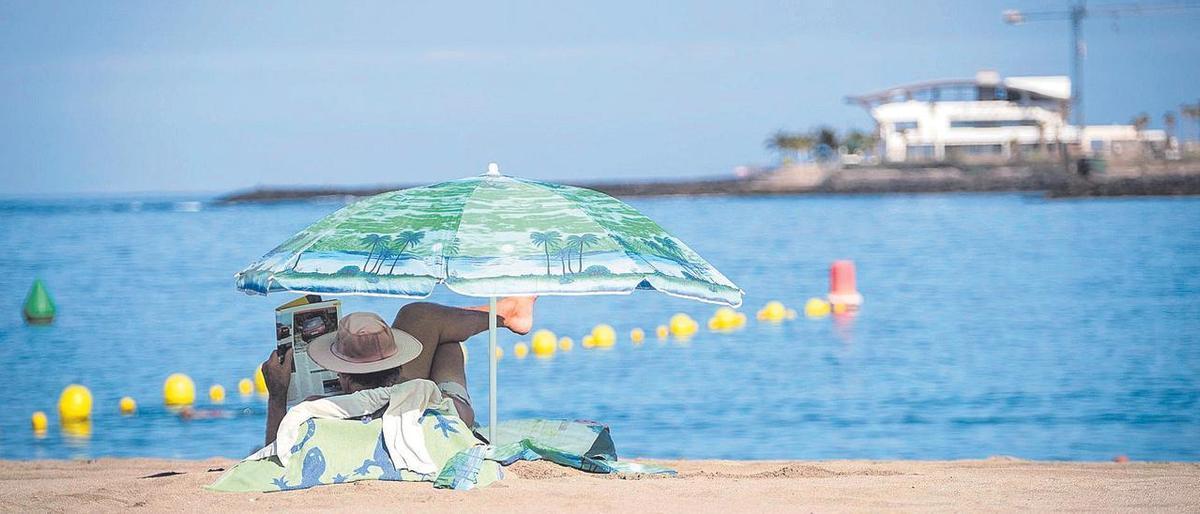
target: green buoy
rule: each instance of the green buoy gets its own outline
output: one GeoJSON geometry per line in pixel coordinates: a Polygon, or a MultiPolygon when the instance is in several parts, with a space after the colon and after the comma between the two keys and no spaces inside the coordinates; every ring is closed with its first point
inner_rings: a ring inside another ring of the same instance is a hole
{"type": "Polygon", "coordinates": [[[41,279],[35,279],[24,303],[23,312],[26,322],[30,324],[48,324],[52,322],[56,313],[56,309],[54,304],[41,279]]]}

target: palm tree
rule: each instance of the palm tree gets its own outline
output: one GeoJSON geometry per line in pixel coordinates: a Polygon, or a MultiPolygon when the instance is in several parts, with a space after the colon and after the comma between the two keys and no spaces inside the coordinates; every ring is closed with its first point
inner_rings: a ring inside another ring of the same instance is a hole
{"type": "Polygon", "coordinates": [[[1164,127],[1165,127],[1167,134],[1167,148],[1171,148],[1171,142],[1173,138],[1178,144],[1178,137],[1175,135],[1177,123],[1176,115],[1172,112],[1168,111],[1163,116],[1164,127]]]}
{"type": "Polygon", "coordinates": [[[459,245],[459,239],[455,237],[443,244],[441,254],[443,258],[444,268],[444,273],[447,277],[449,276],[448,269],[448,264],[449,258],[458,255],[460,250],[459,245]]]}
{"type": "Polygon", "coordinates": [[[561,241],[561,235],[556,231],[541,232],[535,231],[530,234],[530,240],[535,247],[542,247],[545,252],[547,275],[552,275],[550,264],[550,254],[553,249],[558,248],[561,241]]]}
{"type": "Polygon", "coordinates": [[[360,239],[362,243],[369,246],[369,250],[366,261],[365,261],[361,269],[365,272],[374,254],[376,249],[386,236],[381,236],[378,234],[369,234],[360,239]]]}
{"type": "Polygon", "coordinates": [[[662,236],[658,236],[653,239],[653,241],[668,253],[674,255],[682,255],[681,247],[671,238],[662,236]]]}
{"type": "Polygon", "coordinates": [[[836,132],[831,128],[827,126],[822,126],[815,130],[813,137],[816,141],[817,145],[825,145],[832,149],[836,149],[839,146],[836,132]]]}
{"type": "Polygon", "coordinates": [[[783,130],[779,130],[764,142],[764,146],[768,149],[780,154],[781,161],[787,154],[793,153],[793,149],[791,143],[791,135],[783,130]]]}
{"type": "Polygon", "coordinates": [[[571,252],[570,247],[566,245],[560,245],[556,254],[558,256],[560,263],[560,273],[565,276],[570,268],[571,252]]]}
{"type": "Polygon", "coordinates": [[[288,269],[291,271],[295,271],[299,263],[299,261],[302,255],[303,255],[303,251],[297,253],[294,261],[292,265],[288,269]]]}
{"type": "Polygon", "coordinates": [[[634,238],[628,239],[619,235],[614,234],[609,236],[617,243],[619,247],[625,251],[634,251],[636,252],[640,250],[638,246],[640,242],[638,238],[634,238]]]}
{"type": "Polygon", "coordinates": [[[566,244],[570,247],[575,247],[578,255],[578,271],[583,272],[583,254],[587,246],[594,245],[599,242],[599,237],[593,234],[583,234],[581,235],[571,235],[566,238],[566,244]]]}
{"type": "Polygon", "coordinates": [[[1149,123],[1150,119],[1149,115],[1143,112],[1138,115],[1131,120],[1131,123],[1139,133],[1139,138],[1141,132],[1146,129],[1149,123]]]}
{"type": "Polygon", "coordinates": [[[831,127],[823,126],[814,130],[811,137],[815,144],[817,159],[824,161],[832,158],[836,156],[839,143],[836,132],[831,127]]]}
{"type": "Polygon", "coordinates": [[[1138,143],[1138,155],[1140,156],[1144,153],[1143,142],[1142,144],[1144,130],[1146,129],[1150,121],[1149,115],[1143,112],[1136,116],[1131,120],[1131,124],[1135,128],[1136,136],[1138,143]]]}
{"type": "Polygon", "coordinates": [[[667,259],[676,263],[687,272],[699,277],[703,277],[704,273],[696,264],[687,258],[682,249],[671,237],[658,236],[652,239],[644,239],[643,241],[647,246],[661,257],[667,259]]]}
{"type": "Polygon", "coordinates": [[[846,148],[846,151],[851,154],[856,154],[863,148],[863,134],[857,130],[850,130],[843,139],[843,143],[846,148]]]}
{"type": "Polygon", "coordinates": [[[765,145],[767,148],[780,154],[781,158],[788,156],[793,156],[798,158],[800,153],[807,153],[814,145],[814,141],[810,136],[803,134],[793,133],[780,130],[766,140],[765,145]]]}
{"type": "Polygon", "coordinates": [[[377,273],[382,266],[393,253],[391,248],[392,240],[391,236],[384,235],[378,237],[378,245],[375,265],[370,272],[377,273]]]}
{"type": "Polygon", "coordinates": [[[848,132],[843,142],[848,152],[852,154],[868,154],[873,149],[877,142],[877,137],[875,134],[855,129],[848,132]]]}
{"type": "Polygon", "coordinates": [[[1197,136],[1200,140],[1200,100],[1195,104],[1182,104],[1180,107],[1180,111],[1182,116],[1193,120],[1197,122],[1197,136]]]}
{"type": "Polygon", "coordinates": [[[418,245],[426,234],[422,231],[407,230],[397,234],[395,241],[401,246],[396,250],[394,259],[388,273],[390,275],[406,250],[410,247],[414,247],[418,245]]]}
{"type": "Polygon", "coordinates": [[[376,261],[370,272],[374,274],[379,274],[380,271],[383,264],[392,257],[395,253],[394,249],[390,246],[390,236],[387,241],[382,242],[377,254],[376,261]]]}

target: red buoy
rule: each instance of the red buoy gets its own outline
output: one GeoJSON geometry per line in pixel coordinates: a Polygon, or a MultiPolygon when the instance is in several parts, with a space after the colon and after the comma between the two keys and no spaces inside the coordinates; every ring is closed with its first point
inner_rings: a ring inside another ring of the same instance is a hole
{"type": "Polygon", "coordinates": [[[863,299],[856,287],[855,266],[853,262],[848,260],[838,260],[833,263],[830,270],[830,291],[828,295],[828,301],[835,305],[843,305],[851,309],[857,309],[862,303],[863,299]]]}

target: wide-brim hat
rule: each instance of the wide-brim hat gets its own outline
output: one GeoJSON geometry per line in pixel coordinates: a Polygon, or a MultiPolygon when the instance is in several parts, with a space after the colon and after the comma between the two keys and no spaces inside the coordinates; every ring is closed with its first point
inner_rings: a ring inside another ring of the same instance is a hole
{"type": "Polygon", "coordinates": [[[330,371],[351,374],[362,374],[378,372],[398,367],[413,360],[421,353],[423,346],[417,339],[403,330],[392,328],[375,313],[357,312],[346,315],[340,320],[337,331],[317,337],[308,344],[307,353],[316,364],[330,371]]]}

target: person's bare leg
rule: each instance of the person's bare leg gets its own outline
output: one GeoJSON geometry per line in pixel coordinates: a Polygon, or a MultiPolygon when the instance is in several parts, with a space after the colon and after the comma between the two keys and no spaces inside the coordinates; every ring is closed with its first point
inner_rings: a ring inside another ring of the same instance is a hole
{"type": "MultiPolygon", "coordinates": [[[[406,380],[417,378],[429,379],[435,353],[439,346],[445,343],[458,343],[488,329],[488,307],[459,308],[424,302],[406,304],[398,312],[391,326],[413,335],[423,346],[421,353],[412,361],[403,365],[401,375],[406,380]]],[[[497,301],[497,324],[519,334],[528,333],[532,326],[533,307],[536,297],[506,297],[497,301]]]]}
{"type": "MultiPolygon", "coordinates": [[[[527,334],[532,328],[533,320],[533,308],[538,296],[513,296],[511,297],[504,297],[497,300],[498,325],[502,326],[519,335],[527,334]]],[[[489,312],[489,304],[470,307],[466,309],[485,313],[489,312]]]]}
{"type": "MultiPolygon", "coordinates": [[[[445,382],[454,382],[466,388],[467,384],[465,370],[465,362],[462,345],[458,344],[443,344],[438,346],[433,358],[429,379],[438,384],[445,382]]],[[[475,419],[473,409],[470,405],[461,401],[457,398],[451,397],[457,409],[460,418],[470,427],[474,426],[475,419]]]]}

